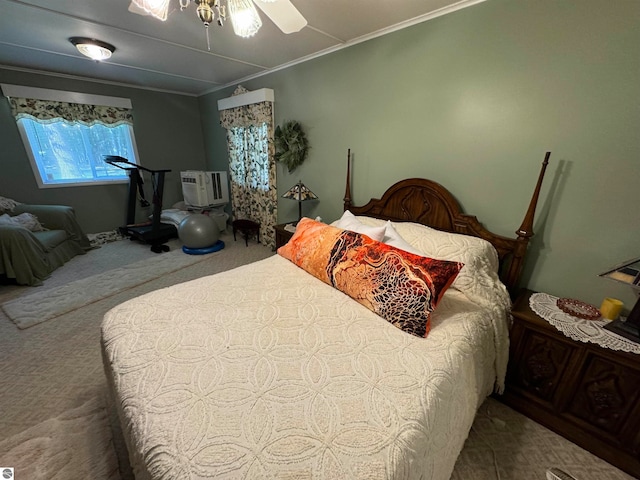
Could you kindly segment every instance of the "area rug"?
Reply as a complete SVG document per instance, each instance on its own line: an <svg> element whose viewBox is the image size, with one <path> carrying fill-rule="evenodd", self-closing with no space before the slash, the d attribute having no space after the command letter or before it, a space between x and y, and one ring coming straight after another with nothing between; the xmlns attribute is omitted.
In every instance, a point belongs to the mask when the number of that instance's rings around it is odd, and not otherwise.
<svg viewBox="0 0 640 480"><path fill-rule="evenodd" d="M34 426L22 432L0 442L0 464L4 467L12 467L16 479L44 480L53 479L73 479L116 480L120 478L117 460L113 446L106 410L98 399L93 399L78 407Z"/></svg>
<svg viewBox="0 0 640 480"><path fill-rule="evenodd" d="M179 250L174 250L129 265L104 272L51 289L20 297L2 304L2 308L8 317L21 329L25 329L67 313L164 275L184 268L209 258L217 253L205 255L188 255Z"/></svg>

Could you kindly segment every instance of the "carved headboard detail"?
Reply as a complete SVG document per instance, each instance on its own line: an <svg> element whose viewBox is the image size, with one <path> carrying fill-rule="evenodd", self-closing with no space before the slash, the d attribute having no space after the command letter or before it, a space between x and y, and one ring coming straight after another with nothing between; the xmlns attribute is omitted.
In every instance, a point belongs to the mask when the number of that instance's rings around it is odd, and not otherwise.
<svg viewBox="0 0 640 480"><path fill-rule="evenodd" d="M400 222L408 221L425 225L444 231L479 237L488 241L495 247L501 262L501 279L513 296L516 292L521 274L528 243L533 234L533 220L542 182L551 152L546 153L533 195L521 226L516 232L517 238L510 238L490 232L479 222L475 216L464 214L457 200L445 187L431 180L419 178L412 178L399 181L386 190L380 199L373 198L363 206L354 206L351 200L350 175L350 149L347 161L347 177L344 210L350 210L353 214Z"/></svg>

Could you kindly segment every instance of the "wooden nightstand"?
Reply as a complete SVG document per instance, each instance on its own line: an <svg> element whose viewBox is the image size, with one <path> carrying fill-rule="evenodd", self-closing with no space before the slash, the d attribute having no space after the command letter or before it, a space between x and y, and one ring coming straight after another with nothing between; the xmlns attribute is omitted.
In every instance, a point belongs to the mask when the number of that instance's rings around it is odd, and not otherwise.
<svg viewBox="0 0 640 480"><path fill-rule="evenodd" d="M294 233L289 231L284 228L287 224L279 224L274 226L275 232L276 250L280 247L288 242Z"/></svg>
<svg viewBox="0 0 640 480"><path fill-rule="evenodd" d="M640 355L602 348L596 344L577 342L566 336L532 311L529 304L530 291L524 291L515 303L512 310L514 321L511 331L510 355L505 395L496 397L511 407L630 474L640 478Z"/></svg>

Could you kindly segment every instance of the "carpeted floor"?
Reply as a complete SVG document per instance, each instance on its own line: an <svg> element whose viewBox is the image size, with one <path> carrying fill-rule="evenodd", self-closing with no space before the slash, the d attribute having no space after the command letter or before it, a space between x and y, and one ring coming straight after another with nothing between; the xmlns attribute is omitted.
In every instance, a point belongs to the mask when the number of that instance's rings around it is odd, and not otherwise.
<svg viewBox="0 0 640 480"><path fill-rule="evenodd" d="M630 476L588 452L515 411L493 398L488 398L479 409L471 431L455 467L451 480L546 480L545 471L554 467L559 468L579 480L634 480Z"/></svg>
<svg viewBox="0 0 640 480"><path fill-rule="evenodd" d="M182 269L188 266L208 259L210 255L187 255L180 249L175 249L161 255L137 261L117 268L113 268L54 288L49 288L15 298L2 304L2 308L7 316L21 329L27 328L60 316L87 305L130 289L141 284Z"/></svg>
<svg viewBox="0 0 640 480"><path fill-rule="evenodd" d="M33 479L44 479L63 478L120 480L118 461L113 446L107 413L101 398L95 398L78 407L69 410L54 418L45 421L0 442L0 457L5 465L9 465L15 470L16 478Z"/></svg>
<svg viewBox="0 0 640 480"><path fill-rule="evenodd" d="M229 233L222 237L228 247L204 260L21 331L0 310L0 459L0 467L23 465L16 472L16 478L43 479L54 478L49 469L65 468L66 478L119 479L112 471L112 448L109 444L110 432L105 426L102 407L105 403L106 388L99 347L100 325L103 314L117 304L150 291L222 271L265 258L274 252L253 242L247 248L242 240L235 242ZM581 480L628 480L632 478L493 399L488 399L482 406L451 478L457 480L513 480L544 479L546 468L560 467ZM0 286L0 303L29 294L50 289L155 256L147 246L126 240L107 245L75 258L58 270L40 287ZM41 455L28 455L32 451L45 452Z"/></svg>

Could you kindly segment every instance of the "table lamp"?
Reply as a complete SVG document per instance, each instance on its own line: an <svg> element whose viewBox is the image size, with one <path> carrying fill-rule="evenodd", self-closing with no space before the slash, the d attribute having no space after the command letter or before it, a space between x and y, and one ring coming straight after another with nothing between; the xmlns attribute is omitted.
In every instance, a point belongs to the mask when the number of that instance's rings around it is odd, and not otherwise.
<svg viewBox="0 0 640 480"><path fill-rule="evenodd" d="M298 222L302 217L302 202L305 201L318 199L318 197L300 181L292 187L286 192L281 196L284 198L298 201L299 211L299 215Z"/></svg>
<svg viewBox="0 0 640 480"><path fill-rule="evenodd" d="M635 291L636 295L640 295L640 258L636 258L622 263L614 267L599 275L599 276L617 281L631 286ZM639 297L626 320L615 320L606 325L604 328L635 342L640 344L640 297Z"/></svg>

